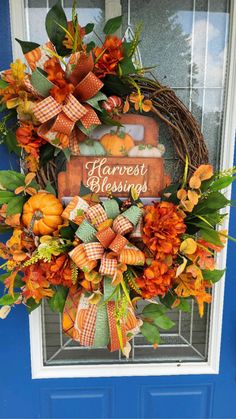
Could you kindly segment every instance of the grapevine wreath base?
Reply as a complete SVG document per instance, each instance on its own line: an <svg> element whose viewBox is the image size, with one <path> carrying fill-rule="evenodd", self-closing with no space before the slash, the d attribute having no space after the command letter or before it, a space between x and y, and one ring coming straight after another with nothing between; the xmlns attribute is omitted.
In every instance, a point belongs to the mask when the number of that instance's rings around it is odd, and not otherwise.
<svg viewBox="0 0 236 419"><path fill-rule="evenodd" d="M86 42L88 34L94 31L93 23L82 27L78 24L75 4L72 11L72 20L68 21L59 0L46 15L46 25L49 41L43 45L17 40L21 45L28 67L17 59L10 68L2 73L0 83L1 109L4 113L1 124L1 138L10 151L21 157L22 172L0 171L0 225L2 233L8 231L12 234L6 243L0 243L0 256L5 260L1 267L5 272L0 277L5 291L0 299L0 317L5 318L14 306L23 303L31 313L45 298L52 310L63 313L62 330L73 339L88 347L107 347L111 351L120 350L128 358L132 336L140 333L156 348L160 342L160 330L172 328L173 323L165 312L170 309L188 311L193 298L198 305L199 315L203 316L205 303L211 303L211 288L225 273L215 267L214 253L222 250L227 236L220 226L225 215L223 209L230 203L220 191L231 184L234 179L235 168L214 174L208 158L205 142L195 119L171 89L150 78L144 77L145 69L134 66L134 55L139 43L139 29L135 32L134 39L129 42L114 35L122 22L122 16L109 20L104 27L105 40L96 45L93 41ZM103 160L113 167L122 167L122 162L139 162L147 183L147 191L156 190L148 204L137 190L134 175L128 193L123 196L111 188L105 197L83 185L76 184L76 176L86 177L86 157L93 162ZM138 144L130 133L126 132L122 120L144 114L149 116L144 122L153 136L157 127L152 116L166 123L169 128L176 157L183 167L181 179L166 187L163 158L164 149L161 144L145 143L147 134L144 128L144 142ZM57 171L64 171L64 181L77 187L69 200L58 198ZM92 134L99 127L113 127L100 138L94 139ZM137 302L142 299L147 302L143 311L138 313ZM145 164L159 172L144 169Z"/></svg>

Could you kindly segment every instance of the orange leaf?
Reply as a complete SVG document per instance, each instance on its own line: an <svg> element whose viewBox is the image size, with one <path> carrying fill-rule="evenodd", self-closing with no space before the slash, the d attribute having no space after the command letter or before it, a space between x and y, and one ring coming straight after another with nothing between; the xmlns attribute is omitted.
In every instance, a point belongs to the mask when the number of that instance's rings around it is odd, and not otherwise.
<svg viewBox="0 0 236 419"><path fill-rule="evenodd" d="M193 191L189 190L188 193L188 198L189 200L194 206L197 205L199 198L199 196L197 192L195 191Z"/></svg>
<svg viewBox="0 0 236 419"><path fill-rule="evenodd" d="M148 100L144 100L142 104L142 110L145 112L149 112L152 108L152 101L147 99Z"/></svg>
<svg viewBox="0 0 236 419"><path fill-rule="evenodd" d="M11 296L14 297L14 283L17 272L18 271L13 271L6 280L8 284L9 290L10 291L8 291Z"/></svg>
<svg viewBox="0 0 236 419"><path fill-rule="evenodd" d="M27 174L25 178L25 185L28 186L32 181L35 177L36 175L36 173L31 172Z"/></svg>
<svg viewBox="0 0 236 419"><path fill-rule="evenodd" d="M194 176L198 177L201 181L210 179L213 175L213 166L211 165L202 165L194 172L193 176Z"/></svg>
<svg viewBox="0 0 236 419"><path fill-rule="evenodd" d="M25 191L30 195L31 195L31 196L36 194L37 192L35 188L31 187L27 187Z"/></svg>
<svg viewBox="0 0 236 419"><path fill-rule="evenodd" d="M183 189L179 189L181 190L178 190L177 194L177 198L180 200L184 200L186 198L187 194L187 192Z"/></svg>
<svg viewBox="0 0 236 419"><path fill-rule="evenodd" d="M125 101L125 103L123 109L123 113L127 113L129 111L130 107L128 99L128 96Z"/></svg>
<svg viewBox="0 0 236 419"><path fill-rule="evenodd" d="M21 214L13 214L15 215L11 215L7 217L6 216L5 222L6 224L11 226L12 227L16 227L20 226L20 218Z"/></svg>
<svg viewBox="0 0 236 419"><path fill-rule="evenodd" d="M17 187L14 192L16 195L17 195L24 191L24 186L19 186L21 187Z"/></svg>
<svg viewBox="0 0 236 419"><path fill-rule="evenodd" d="M192 212L194 205L188 200L184 200L186 201L181 201L181 203L183 206L185 210L185 211L190 212Z"/></svg>
<svg viewBox="0 0 236 419"><path fill-rule="evenodd" d="M199 189L201 185L201 181L199 177L196 175L194 175L190 178L189 185L192 189Z"/></svg>

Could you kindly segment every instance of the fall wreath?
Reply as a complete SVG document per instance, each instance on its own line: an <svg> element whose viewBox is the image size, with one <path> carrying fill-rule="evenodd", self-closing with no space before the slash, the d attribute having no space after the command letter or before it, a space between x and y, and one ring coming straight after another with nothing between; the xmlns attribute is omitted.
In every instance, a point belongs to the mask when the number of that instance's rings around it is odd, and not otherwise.
<svg viewBox="0 0 236 419"><path fill-rule="evenodd" d="M92 41L86 43L87 35L94 31L94 24L80 27L75 6L72 11L72 19L68 22L59 0L46 15L46 25L49 41L43 45L18 40L24 53L27 65L18 59L1 74L0 90L2 118L1 123L1 138L11 152L15 152L21 159L21 172L0 171L0 219L2 232L11 231L11 236L5 244L0 243L0 255L5 261L0 267L6 271L0 277L6 289L0 300L0 317L5 318L13 306L23 303L29 311L37 308L45 298L52 310L63 312L62 331L84 346L101 347L108 346L110 351L121 350L128 358L132 336L141 333L155 348L160 341L159 330L174 325L166 314L167 309L188 310L188 301L193 299L198 303L200 317L204 311L204 304L211 301L211 288L225 273L215 268L214 253L222 250L228 234L219 227L225 215L221 210L231 203L219 192L234 181L234 168L222 173L213 173L203 136L193 116L170 88L162 85L154 78L145 76L145 69L136 67L134 57L139 41L139 29L129 42L114 35L122 23L122 16L111 19L104 26L105 39L97 45ZM135 145L133 136L123 130L122 118L128 113L132 115L153 115L168 124L176 155L183 167L181 179L158 190L158 195L145 203L134 184L130 186L124 200L111 188L105 197L82 184L68 201L58 194L58 172L63 170L71 183L64 161L85 156L109 156L117 161L111 172L116 173L120 158L144 159L149 157L157 159L160 164L164 146L149 144ZM92 139L92 134L99 125L112 127L113 131L106 133L98 140ZM136 303L142 299L148 301L141 313L137 314ZM128 166L126 174L137 176Z"/></svg>

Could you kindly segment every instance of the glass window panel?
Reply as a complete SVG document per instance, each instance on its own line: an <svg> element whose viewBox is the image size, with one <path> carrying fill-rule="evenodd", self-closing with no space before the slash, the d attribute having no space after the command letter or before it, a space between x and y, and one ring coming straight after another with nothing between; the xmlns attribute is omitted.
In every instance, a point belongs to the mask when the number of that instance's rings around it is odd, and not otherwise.
<svg viewBox="0 0 236 419"><path fill-rule="evenodd" d="M225 81L229 18L229 0L157 0L122 0L123 22L123 32L129 27L130 36L139 22L143 23L142 40L139 47L142 64L145 68L157 64L151 73L162 83L173 87L177 95L193 113L202 128L209 150L210 160L216 167L219 162L221 143L222 122L224 105ZM207 360L210 307L208 306L203 318L199 319L197 306L192 302L190 313L169 313L176 326L170 331L162 331L162 343L156 351L149 345L141 335L137 336L132 343L131 357L128 362L120 353L111 353L103 348L89 350L70 340L61 331L61 316L51 312L46 303L42 308L43 348L45 365L91 363L182 362ZM28 38L36 42L43 43L48 38L44 29L44 20L46 12L55 0L25 0L25 9L28 28ZM83 25L93 21L96 25L95 31L100 35L103 27L105 11L105 0L79 0L79 21ZM168 129L164 124L159 123L159 141L166 145L166 172L178 175L178 162L175 158ZM73 0L64 0L63 4L69 19Z"/></svg>

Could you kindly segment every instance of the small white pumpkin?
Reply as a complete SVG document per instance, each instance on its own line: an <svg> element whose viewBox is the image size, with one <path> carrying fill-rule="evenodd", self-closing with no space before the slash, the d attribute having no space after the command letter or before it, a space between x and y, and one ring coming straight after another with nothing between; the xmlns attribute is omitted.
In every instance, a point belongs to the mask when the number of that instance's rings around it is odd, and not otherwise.
<svg viewBox="0 0 236 419"><path fill-rule="evenodd" d="M130 157L162 157L165 151L165 148L163 144L158 144L157 147L155 147L149 144L141 144L135 146L131 149L129 150L128 155Z"/></svg>
<svg viewBox="0 0 236 419"><path fill-rule="evenodd" d="M95 141L91 139L87 139L79 144L80 154L80 155L85 156L105 156L106 154L106 152L103 146L99 141Z"/></svg>

